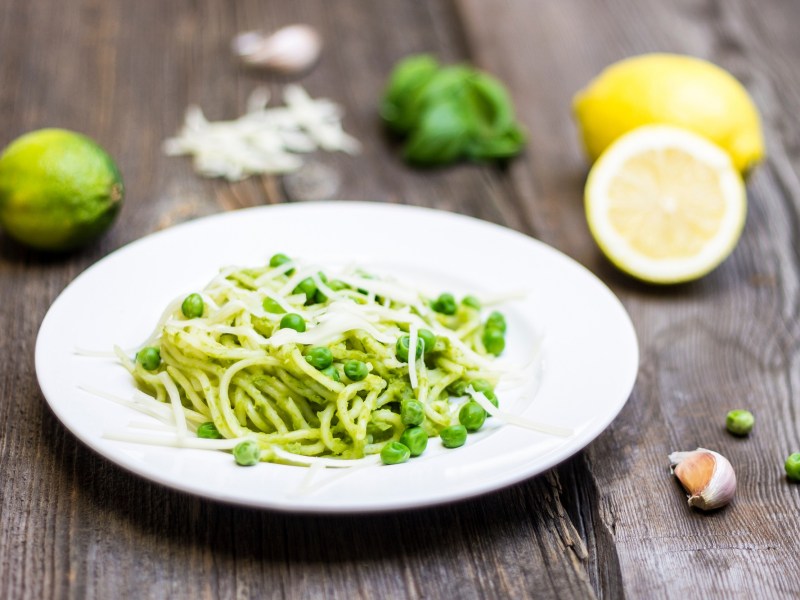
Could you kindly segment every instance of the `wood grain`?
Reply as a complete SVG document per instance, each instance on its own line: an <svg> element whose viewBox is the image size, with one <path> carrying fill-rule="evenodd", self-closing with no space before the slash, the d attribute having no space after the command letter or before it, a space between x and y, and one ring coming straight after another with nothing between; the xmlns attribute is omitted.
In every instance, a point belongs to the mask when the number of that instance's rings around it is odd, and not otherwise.
<svg viewBox="0 0 800 600"><path fill-rule="evenodd" d="M126 178L128 196L118 224L98 244L66 257L49 257L22 248L0 235L0 598L555 598L796 597L800 487L787 484L780 468L787 453L800 449L798 321L800 201L800 148L796 115L800 113L799 5L790 0L761 2L694 0L666 3L650 0L479 1L303 0L292 2L66 0L55 9L48 1L0 1L0 146L27 130L59 125L92 135L116 157ZM288 200L278 179L261 177L234 184L196 178L188 160L163 157L159 144L179 129L187 105L197 103L214 119L237 116L254 86L266 85L277 95L282 83L238 66L228 53L229 39L240 30L276 27L295 22L311 23L323 33L327 47L321 64L301 82L313 96L328 96L346 107L345 128L365 143L362 156L320 155L316 159L342 173L340 197L431 206L480 217L531 234L581 261L614 289L634 318L643 362L633 397L614 424L582 453L545 475L478 499L433 509L372 516L304 517L226 506L170 491L121 470L81 445L49 412L35 380L33 353L37 329L52 300L77 274L113 249L158 229L205 214ZM570 97L605 65L625 56L655 50L685 52L709 58L731 70L747 85L763 112L770 157L747 182L750 204L745 234L732 258L701 282L668 289L649 288L624 278L603 260L589 237L582 211L582 188L587 169L570 115ZM471 165L415 172L402 165L380 127L375 104L392 63L408 53L431 51L445 61L472 60L507 81L531 138L525 154L504 170ZM692 512L668 472L666 454L700 445L728 455L739 473L740 491L732 507L710 516ZM756 412L757 429L749 439L733 439L722 430L725 411L742 405Z"/></svg>
<svg viewBox="0 0 800 600"><path fill-rule="evenodd" d="M498 196L495 172L471 166L428 173L411 172L397 160L380 127L374 106L391 65L404 54L429 50L451 61L465 58L465 43L453 6L440 2L304 2L300 3L218 2L135 3L74 1L56 14L44 3L6 2L0 12L3 131L2 144L29 129L55 124L91 134L116 157L126 178L128 197L118 225L99 244L73 256L49 260L0 238L0 314L5 330L0 342L6 355L0 379L0 456L3 462L0 483L0 598L206 597L211 598L520 597L535 589L550 597L591 595L582 542L561 505L557 476L543 477L487 498L440 509L358 518L298 517L226 506L175 493L128 474L83 447L60 425L47 408L34 380L33 351L36 329L52 299L79 271L120 245L149 232L197 216L285 199L275 180L255 178L235 184L197 179L186 160L162 158L160 142L179 129L186 105L197 102L214 119L236 116L254 86L266 84L278 93L280 84L238 67L228 55L229 39L238 31L302 21L319 27L328 45L322 64L302 82L313 96L326 95L347 106L346 128L365 143L361 158L325 154L318 158L343 173L342 197L437 206L503 222L501 205L483 199Z"/></svg>
<svg viewBox="0 0 800 600"><path fill-rule="evenodd" d="M618 420L584 454L584 468L573 471L571 483L578 489L567 505L586 538L593 586L604 596L616 597L621 591L632 597L790 597L800 593L800 585L786 570L798 553L797 487L785 482L782 460L800 446L796 402L798 246L798 173L796 124L789 125L785 116L797 113L798 78L787 60L799 46L785 25L799 16L797 4L773 3L764 11L749 2L615 3L587 18L586 2L541 3L535 15L526 1L504 2L501 10L476 0L459 1L474 61L509 81L522 118L532 131L527 160L514 163L509 176L534 234L580 260L613 287L633 317L641 345L641 368L634 394ZM590 241L583 218L579 189L586 169L570 114L570 98L592 75L610 63L626 56L655 51L681 52L707 58L730 70L746 85L763 111L770 158L748 181L750 207L744 236L732 258L700 282L665 290L641 286L615 273ZM710 447L726 455L738 469L740 490L733 507L708 516L686 510L681 489L669 481L666 456L670 451ZM758 417L756 435L741 441L724 432L724 413L736 407L749 407Z"/></svg>

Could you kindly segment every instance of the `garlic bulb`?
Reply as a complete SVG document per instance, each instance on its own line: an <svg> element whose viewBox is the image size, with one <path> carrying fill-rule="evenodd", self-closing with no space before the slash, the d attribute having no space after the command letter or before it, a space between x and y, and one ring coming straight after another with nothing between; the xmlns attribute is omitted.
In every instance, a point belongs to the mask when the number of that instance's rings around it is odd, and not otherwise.
<svg viewBox="0 0 800 600"><path fill-rule="evenodd" d="M699 447L696 451L682 452L674 452L669 455L672 471L689 494L688 505L704 510L712 510L724 506L730 502L736 492L736 477L733 469L729 461L719 453Z"/></svg>
<svg viewBox="0 0 800 600"><path fill-rule="evenodd" d="M246 64L270 69L285 74L297 73L305 70L312 66L318 59L322 48L322 39L315 29L307 25L298 24L282 28L269 35L259 31L252 31L239 34L233 39L232 46L233 52Z"/></svg>

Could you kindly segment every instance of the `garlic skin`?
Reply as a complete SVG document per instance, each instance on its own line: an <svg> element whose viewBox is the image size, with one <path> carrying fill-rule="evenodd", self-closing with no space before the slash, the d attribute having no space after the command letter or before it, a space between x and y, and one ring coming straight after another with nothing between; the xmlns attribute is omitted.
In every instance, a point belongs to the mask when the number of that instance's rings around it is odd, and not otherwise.
<svg viewBox="0 0 800 600"><path fill-rule="evenodd" d="M316 63L320 55L322 47L321 37L315 29L307 25L297 24L282 28L269 35L259 31L250 31L239 34L232 41L232 52L248 65L266 68L284 74L298 73L306 70Z"/></svg>
<svg viewBox="0 0 800 600"><path fill-rule="evenodd" d="M732 499L736 490L736 477L732 466L726 458L718 453L704 448L699 448L695 451L683 452L674 452L669 455L672 473L678 478L685 490L689 493L688 505L704 510L713 510L727 505Z"/></svg>

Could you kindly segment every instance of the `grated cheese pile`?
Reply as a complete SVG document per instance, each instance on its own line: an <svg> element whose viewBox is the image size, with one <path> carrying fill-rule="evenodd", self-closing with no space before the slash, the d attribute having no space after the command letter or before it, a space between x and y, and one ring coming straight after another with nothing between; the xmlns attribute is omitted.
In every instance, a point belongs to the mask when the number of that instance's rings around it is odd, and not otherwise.
<svg viewBox="0 0 800 600"><path fill-rule="evenodd" d="M193 155L195 171L206 177L222 177L230 181L238 181L255 174L278 174L296 171L303 165L303 159L298 155L318 150L339 151L354 154L360 152L360 142L343 131L341 120L343 112L340 106L327 99L313 99L299 85L286 85L283 96L285 106L268 108L269 92L264 88L256 88L248 100L246 114L233 121L208 121L199 107L195 105L188 107L184 125L178 136L165 140L163 148L167 156Z"/></svg>

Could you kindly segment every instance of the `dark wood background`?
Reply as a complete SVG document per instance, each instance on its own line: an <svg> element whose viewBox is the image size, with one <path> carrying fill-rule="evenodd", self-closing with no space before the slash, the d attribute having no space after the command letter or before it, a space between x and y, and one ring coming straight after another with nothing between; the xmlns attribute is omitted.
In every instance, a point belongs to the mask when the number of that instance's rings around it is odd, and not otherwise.
<svg viewBox="0 0 800 600"><path fill-rule="evenodd" d="M0 146L28 130L57 125L92 135L115 156L126 178L128 198L118 223L99 243L75 254L54 258L32 253L0 236L0 598L318 598L587 598L665 598L798 597L800 487L786 482L781 464L788 453L800 450L798 319L800 199L800 3L793 0L606 0L453 0L142 1L106 0L0 0ZM347 107L345 127L365 144L360 158L327 154L318 159L343 174L340 198L419 204L469 214L525 232L561 250L590 268L619 295L634 320L641 346L641 369L631 400L611 427L583 452L542 476L485 497L440 508L361 517L295 516L223 505L173 492L124 472L80 444L49 411L36 383L33 353L37 328L54 297L82 270L126 242L173 223L226 210L287 200L279 181L258 177L236 184L198 179L187 160L163 157L159 144L179 128L187 104L196 102L214 119L240 115L249 92L266 78L237 66L227 51L231 37L240 30L277 27L294 22L311 23L323 32L327 46L321 64L302 81L313 96L329 96ZM602 259L588 233L582 211L582 189L587 171L569 109L572 95L609 62L656 49L708 57L734 73L747 86L762 111L770 158L750 177L748 223L733 257L702 281L673 288L644 287L618 273ZM376 115L376 101L391 65L404 54L431 51L445 61L471 60L507 81L531 138L526 152L505 171L472 165L424 173L406 169L386 142ZM710 515L692 512L668 471L667 453L699 446L711 447L728 456L739 474L739 491L733 506ZM724 414L733 407L750 407L759 421L750 439L734 439L723 428Z"/></svg>

